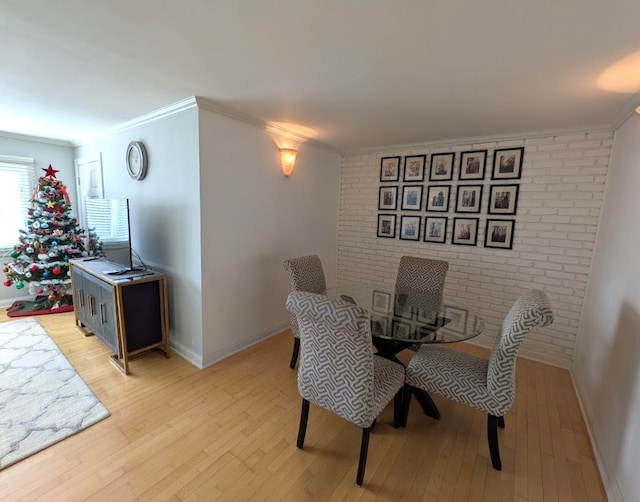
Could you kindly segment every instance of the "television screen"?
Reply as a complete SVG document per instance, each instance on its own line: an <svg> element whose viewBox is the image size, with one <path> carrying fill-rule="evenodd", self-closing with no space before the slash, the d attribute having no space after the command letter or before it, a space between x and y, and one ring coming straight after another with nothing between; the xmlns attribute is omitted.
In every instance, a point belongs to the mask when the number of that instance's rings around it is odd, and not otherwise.
<svg viewBox="0 0 640 502"><path fill-rule="evenodd" d="M129 213L128 199L86 199L85 203L88 241L88 251L90 256L101 257L115 264L121 265L127 269L132 269L132 256L130 236Z"/></svg>

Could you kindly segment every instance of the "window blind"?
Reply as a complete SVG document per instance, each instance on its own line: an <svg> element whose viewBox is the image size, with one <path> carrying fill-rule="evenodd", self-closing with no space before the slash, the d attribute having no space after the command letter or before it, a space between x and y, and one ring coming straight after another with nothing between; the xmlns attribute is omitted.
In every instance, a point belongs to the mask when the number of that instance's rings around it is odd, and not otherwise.
<svg viewBox="0 0 640 502"><path fill-rule="evenodd" d="M30 206L30 201L36 182L33 158L6 156L0 155L0 185L1 189L0 206L0 249L8 249L19 243L19 229L26 229L28 220L27 211Z"/></svg>

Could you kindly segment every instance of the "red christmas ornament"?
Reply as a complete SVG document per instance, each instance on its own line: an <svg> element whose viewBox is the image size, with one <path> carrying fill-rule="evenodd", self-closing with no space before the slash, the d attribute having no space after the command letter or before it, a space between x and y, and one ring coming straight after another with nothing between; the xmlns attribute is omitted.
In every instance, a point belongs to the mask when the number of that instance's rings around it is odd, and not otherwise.
<svg viewBox="0 0 640 502"><path fill-rule="evenodd" d="M53 226L58 226L59 224L59 222L57 221L53 221Z"/></svg>
<svg viewBox="0 0 640 502"><path fill-rule="evenodd" d="M52 273L55 275L59 275L63 272L62 271L60 267L55 267L52 269Z"/></svg>
<svg viewBox="0 0 640 502"><path fill-rule="evenodd" d="M8 279L3 282L4 286L9 287L12 285L12 281L11 281Z"/></svg>
<svg viewBox="0 0 640 502"><path fill-rule="evenodd" d="M32 266L31 264L30 270L32 271L36 271L38 270L38 266L34 264Z"/></svg>
<svg viewBox="0 0 640 502"><path fill-rule="evenodd" d="M59 211L58 210L55 214L55 215L57 218L61 218L62 217L62 213Z"/></svg>
<svg viewBox="0 0 640 502"><path fill-rule="evenodd" d="M65 188L63 187L64 188L60 188L59 191L60 194L64 195L66 192Z"/></svg>
<svg viewBox="0 0 640 502"><path fill-rule="evenodd" d="M37 292L37 294L42 294L43 292L42 288L41 290L40 288Z"/></svg>
<svg viewBox="0 0 640 502"><path fill-rule="evenodd" d="M43 171L45 171L45 177L56 178L56 174L54 174L60 171L52 168L51 164L45 169L46 168L42 168Z"/></svg>

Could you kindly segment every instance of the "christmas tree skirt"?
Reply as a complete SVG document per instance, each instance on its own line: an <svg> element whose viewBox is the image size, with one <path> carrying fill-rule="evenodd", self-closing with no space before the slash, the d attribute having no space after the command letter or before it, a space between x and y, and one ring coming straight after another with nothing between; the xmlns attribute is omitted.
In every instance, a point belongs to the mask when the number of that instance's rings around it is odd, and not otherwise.
<svg viewBox="0 0 640 502"><path fill-rule="evenodd" d="M44 295L35 297L35 300L16 301L7 309L6 313L8 317L18 317L40 315L53 314L74 311L71 294L62 296L60 300L52 304L47 295Z"/></svg>

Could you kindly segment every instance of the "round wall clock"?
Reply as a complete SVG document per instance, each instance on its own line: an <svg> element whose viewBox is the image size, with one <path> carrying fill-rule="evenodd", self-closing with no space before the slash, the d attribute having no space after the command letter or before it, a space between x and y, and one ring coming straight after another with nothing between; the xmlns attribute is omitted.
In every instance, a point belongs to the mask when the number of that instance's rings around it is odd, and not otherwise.
<svg viewBox="0 0 640 502"><path fill-rule="evenodd" d="M135 180L142 180L146 175L147 167L148 163L146 150L142 142L136 141L131 141L127 147L126 156L126 164L127 170L131 178Z"/></svg>

